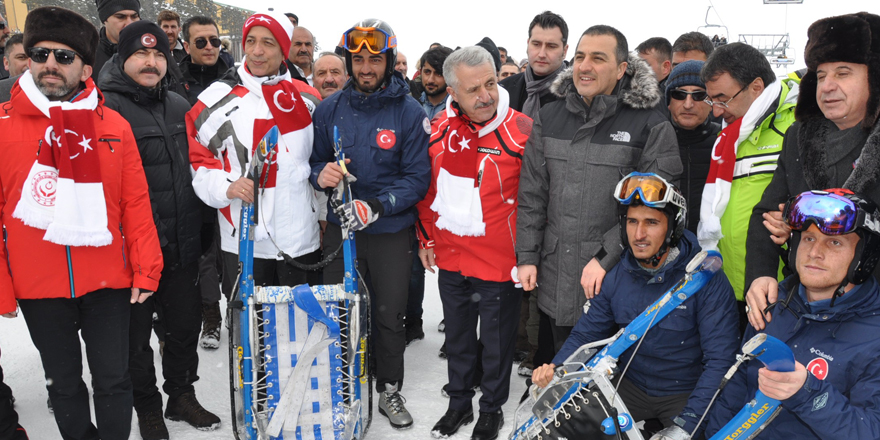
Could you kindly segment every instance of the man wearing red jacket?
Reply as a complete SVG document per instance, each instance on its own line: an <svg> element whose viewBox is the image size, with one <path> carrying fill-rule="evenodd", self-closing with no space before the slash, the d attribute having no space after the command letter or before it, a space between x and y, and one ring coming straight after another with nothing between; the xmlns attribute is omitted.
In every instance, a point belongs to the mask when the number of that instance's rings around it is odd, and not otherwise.
<svg viewBox="0 0 880 440"><path fill-rule="evenodd" d="M146 300L158 286L163 263L141 159L130 126L119 114L103 105L103 97L90 77L99 38L94 28L84 17L60 7L42 7L28 13L23 45L30 58L29 68L12 88L11 99L0 108L0 222L6 229L6 244L0 251L0 315L15 317L17 299L34 343L40 354L56 422L64 439L128 439L132 416L132 388L128 367L130 304ZM82 380L81 336L85 343L91 372L97 427L92 424L86 384Z"/></svg>
<svg viewBox="0 0 880 440"><path fill-rule="evenodd" d="M432 181L425 199L418 204L420 223L418 230L421 247L419 254L425 268L433 272L432 265L440 268L439 287L446 324L449 382L447 389L450 400L447 412L431 430L434 437L446 437L455 433L460 426L474 421L471 400L475 394L472 386L481 343L483 375L480 384L483 394L479 403L480 417L471 439L484 440L495 439L503 422L502 406L507 400L521 298L512 269L516 266L515 252L516 208L523 148L531 131L532 119L510 108L507 92L498 87L493 58L484 48L473 46L454 51L443 64L443 76L447 80L449 95L446 110L437 117L433 125L429 151L432 163ZM480 326L480 340L476 339L478 321Z"/></svg>

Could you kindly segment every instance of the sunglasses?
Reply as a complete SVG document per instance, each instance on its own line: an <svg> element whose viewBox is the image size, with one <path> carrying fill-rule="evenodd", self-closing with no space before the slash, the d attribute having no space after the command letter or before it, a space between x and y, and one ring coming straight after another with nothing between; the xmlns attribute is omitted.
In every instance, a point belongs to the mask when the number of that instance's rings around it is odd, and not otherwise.
<svg viewBox="0 0 880 440"><path fill-rule="evenodd" d="M210 41L211 46L218 49L221 45L221 41L218 37L213 37L209 39L202 37L200 37L195 39L194 43L196 48L200 50L205 48Z"/></svg>
<svg viewBox="0 0 880 440"><path fill-rule="evenodd" d="M783 211L783 217L793 230L804 231L813 223L824 235L841 235L855 232L859 227L864 226L873 230L877 229L877 220L871 214L864 211L852 200L837 194L821 191L811 191L803 193L791 198L786 204Z"/></svg>
<svg viewBox="0 0 880 440"><path fill-rule="evenodd" d="M3 21L0 21L0 30L5 30L7 27L8 26L7 22Z"/></svg>
<svg viewBox="0 0 880 440"><path fill-rule="evenodd" d="M695 102L704 101L708 96L707 91L695 91L689 92L684 90L678 89L674 89L669 92L670 98L677 100L686 100L689 94Z"/></svg>
<svg viewBox="0 0 880 440"><path fill-rule="evenodd" d="M355 53L359 52L364 46L372 54L377 55L397 46L397 41L396 36L390 35L381 29L373 28L368 28L356 27L348 30L344 34L344 48L349 51Z"/></svg>
<svg viewBox="0 0 880 440"><path fill-rule="evenodd" d="M40 47L33 47L28 49L28 55L31 60L37 63L43 63L47 62L50 52L54 54L55 59L58 64L64 65L68 65L72 64L78 55L75 51L66 49L51 49Z"/></svg>

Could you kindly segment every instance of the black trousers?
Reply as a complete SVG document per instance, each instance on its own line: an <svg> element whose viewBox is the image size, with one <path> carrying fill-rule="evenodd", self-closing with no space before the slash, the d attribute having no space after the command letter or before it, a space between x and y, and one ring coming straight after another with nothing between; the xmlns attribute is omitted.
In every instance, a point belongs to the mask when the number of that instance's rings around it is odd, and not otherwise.
<svg viewBox="0 0 880 440"><path fill-rule="evenodd" d="M25 431L18 422L18 415L13 406L13 397L11 388L4 382L4 378L2 368L0 368L0 439L9 440L27 440L27 435Z"/></svg>
<svg viewBox="0 0 880 440"><path fill-rule="evenodd" d="M132 388L128 365L129 327L131 313L130 300L130 289L101 289L76 298L63 298L18 300L27 325L30 335L40 355L47 382L47 389L54 411L54 417L64 440L123 440L129 438L132 418ZM82 360L80 336L84 342L91 375L97 428L91 423L88 390L82 378Z"/></svg>
<svg viewBox="0 0 880 440"><path fill-rule="evenodd" d="M471 401L475 393L471 387L474 383L474 375L477 369L479 346L482 345L482 364L483 374L480 383L482 394L478 408L482 412L494 412L499 410L508 399L513 355L514 355L522 292L511 282L484 281L477 278L463 276L459 273L440 270L438 282L446 326L446 338L449 384L447 389L450 399L449 408L461 411L467 411L472 408ZM478 341L477 334L478 321L480 333Z"/></svg>
<svg viewBox="0 0 880 440"><path fill-rule="evenodd" d="M626 378L622 378L617 391L630 412L634 422L653 419L658 419L664 428L674 425L673 418L679 415L687 403L691 393L683 393L659 397L649 396ZM646 439L655 433L646 425L647 431L642 431Z"/></svg>
<svg viewBox="0 0 880 440"><path fill-rule="evenodd" d="M176 266L164 269L157 291L143 303L135 303L131 307L129 362L133 390L134 408L138 414L162 409L162 397L158 390L153 350L150 344L153 313L155 309L162 317L162 328L165 345L162 360L162 371L164 378L163 390L171 399L194 390L193 383L199 379L197 374L199 359L197 351L199 335L201 328L201 310L202 298L199 286L199 265L197 261L185 266Z"/></svg>
<svg viewBox="0 0 880 440"><path fill-rule="evenodd" d="M371 316L375 330L372 337L376 367L376 388L378 392L384 392L386 384L398 384L398 389L402 389L404 374L404 360L405 340L404 317L406 310L412 263L411 229L407 228L399 232L386 234L368 234L364 232L355 232L355 240L357 251L357 266L360 274L370 279L373 289L371 293ZM344 274L344 260L341 251L339 256L324 269L324 282L330 284L342 282ZM324 237L324 247L330 251L335 250L342 240L340 226L328 223Z"/></svg>
<svg viewBox="0 0 880 440"><path fill-rule="evenodd" d="M264 286L294 286L307 283L307 273L280 260L275 260L255 258L253 264L255 285ZM224 251L222 251L223 261L223 270L222 285L224 294L229 299L233 291L234 285L237 281L239 269L238 255ZM298 257L296 260L302 262L303 257Z"/></svg>

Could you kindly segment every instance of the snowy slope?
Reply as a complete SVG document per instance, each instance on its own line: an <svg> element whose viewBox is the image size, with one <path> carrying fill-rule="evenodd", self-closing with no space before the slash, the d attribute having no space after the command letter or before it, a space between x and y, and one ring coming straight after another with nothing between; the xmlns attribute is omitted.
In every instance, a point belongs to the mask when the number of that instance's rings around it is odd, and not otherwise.
<svg viewBox="0 0 880 440"><path fill-rule="evenodd" d="M440 389L447 381L446 362L438 357L437 353L443 342L443 334L435 331L442 317L442 308L438 293L436 275L427 273L426 285L424 326L426 338L411 345L406 352L406 379L402 394L407 400L406 406L413 415L415 423L411 429L400 431L392 429L385 418L377 412L374 398L373 422L365 438L386 440L405 439L428 439L433 425L447 410L447 400L441 396ZM22 425L27 429L32 440L52 440L61 438L54 421L46 406L47 395L40 358L31 341L23 317L13 319L0 319L0 348L3 354L0 360L5 376L5 381L13 390ZM183 422L166 421L172 440L221 439L234 439L231 431L228 375L227 336L224 332L220 350L208 351L200 348L199 380L195 385L197 396L203 406L221 416L222 424L219 430L207 433L198 431ZM525 389L524 381L513 371L511 378L511 398L504 407L505 424L499 437L504 439L510 431L516 402ZM462 428L453 439L469 439L474 423ZM136 417L133 417L131 439L139 439ZM161 371L157 345L154 337L157 370ZM91 382L86 364L84 374L86 383ZM474 399L474 409L478 410L479 392Z"/></svg>

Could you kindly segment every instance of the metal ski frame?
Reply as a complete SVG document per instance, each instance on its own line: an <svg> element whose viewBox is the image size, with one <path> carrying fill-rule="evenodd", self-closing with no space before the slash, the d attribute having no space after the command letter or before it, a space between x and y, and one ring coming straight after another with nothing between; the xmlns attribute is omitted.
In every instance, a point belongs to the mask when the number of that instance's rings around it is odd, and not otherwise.
<svg viewBox="0 0 880 440"><path fill-rule="evenodd" d="M258 440L274 438L265 432L268 415L274 408L265 408L265 378L261 378L261 330L256 318L255 304L266 302L272 303L293 302L297 291L291 287L255 287L253 272L254 227L256 223L261 171L264 163L277 145L278 130L274 126L260 142L249 175L255 184L255 203L242 203L239 234L239 272L236 284L238 295L233 295L227 315L238 319L229 319L231 400L233 432L237 440ZM369 375L368 335L370 327L368 294L360 293L356 259L354 232L343 229L344 277L342 284L310 286L311 292L318 301L337 302L342 313L338 316L341 352L348 362L343 373L344 380L343 405L350 415L343 436L345 440L363 438L369 428L372 412L372 381ZM351 202L351 191L345 183L343 202ZM361 404L364 397L368 400Z"/></svg>

